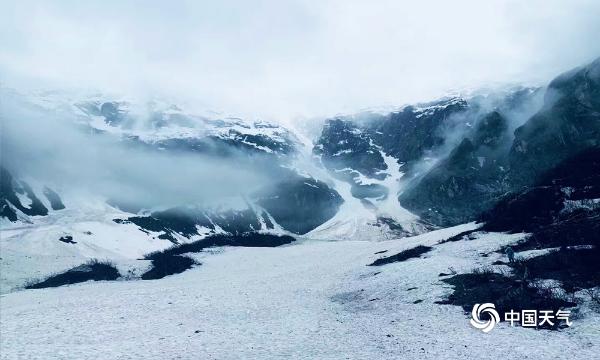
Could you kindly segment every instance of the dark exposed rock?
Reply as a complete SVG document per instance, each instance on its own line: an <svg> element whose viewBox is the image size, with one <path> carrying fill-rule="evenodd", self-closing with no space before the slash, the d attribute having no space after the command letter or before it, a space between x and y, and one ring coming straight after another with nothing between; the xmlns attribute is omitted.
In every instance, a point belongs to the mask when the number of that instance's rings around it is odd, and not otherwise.
<svg viewBox="0 0 600 360"><path fill-rule="evenodd" d="M600 58L589 65L572 70L559 76L551 82L546 93L544 107L526 123L515 131L515 140L510 152L511 179L516 186L527 186L538 180L540 176L566 159L588 148L600 146Z"/></svg>
<svg viewBox="0 0 600 360"><path fill-rule="evenodd" d="M249 208L245 210L230 210L219 212L212 212L208 210L193 208L178 207L162 211L153 212L150 216L137 216L129 217L126 221L135 224L144 230L161 233L158 237L177 243L175 233L188 238L194 235L198 235L198 227L215 230L217 226L228 233L235 234L258 230L260 229L260 223L254 212ZM123 223L124 221L120 219L113 220L118 223Z"/></svg>
<svg viewBox="0 0 600 360"><path fill-rule="evenodd" d="M334 119L327 122L323 128L321 136L316 145L314 150L315 154L320 155L322 163L328 168L334 171L348 168L353 169L367 176L379 179L386 178L378 172L387 169L387 167L381 154L377 149L372 146L369 134L350 121L339 119Z"/></svg>
<svg viewBox="0 0 600 360"><path fill-rule="evenodd" d="M233 130L229 130L229 136L225 138L214 138L215 141L221 141L235 148L246 151L255 152L264 152L266 148L273 153L281 155L289 155L295 152L294 144L291 140L287 141L277 141L270 137L262 134L243 134Z"/></svg>
<svg viewBox="0 0 600 360"><path fill-rule="evenodd" d="M292 154L295 150L292 142L286 142L276 141L265 135L252 135L244 134L231 130L228 137L208 136L200 138L177 138L161 140L152 143L152 146L162 150L178 152L195 152L220 157L243 156L251 156L260 155L270 157L280 155L287 155Z"/></svg>
<svg viewBox="0 0 600 360"><path fill-rule="evenodd" d="M48 210L35 194L27 182L15 180L8 171L2 167L0 167L0 215L12 221L16 221L18 218L14 208L29 216L42 216L48 214ZM31 202L28 206L22 204L17 194L28 197Z"/></svg>
<svg viewBox="0 0 600 360"><path fill-rule="evenodd" d="M514 141L507 130L512 129L504 118L503 111L509 110L511 105L523 103L525 96L521 93L508 99L507 104L490 113L477 123L473 131L444 159L437 164L423 177L413 182L399 198L402 205L434 224L447 226L473 220L481 213L489 210L505 195L536 184L545 173L570 157L586 149L600 146L600 58L590 65L573 70L558 77L550 83L545 95L544 105L540 110L514 132ZM522 196L532 196L542 201L540 194L522 192ZM538 189L528 191L541 193L547 190ZM551 205L539 203L539 208Z"/></svg>
<svg viewBox="0 0 600 360"><path fill-rule="evenodd" d="M313 151L321 157L322 163L338 177L352 183L356 183L357 172L368 177L381 180L386 177L382 171L387 169L381 151L396 158L399 163L410 163L419 159L428 151L444 143L444 138L441 129L452 115L463 112L468 108L465 100L458 98L450 98L435 102L419 105L419 107L408 106L399 111L384 115L380 115L372 113L361 113L356 115L336 118L327 121Z"/></svg>
<svg viewBox="0 0 600 360"><path fill-rule="evenodd" d="M420 159L425 153L444 142L443 133L439 130L452 115L465 111L468 107L467 101L460 98L450 98L430 103L421 104L417 107L409 106L400 111L389 114L383 121L372 121L368 123L369 133L375 142L383 149L385 153L394 157L400 162L407 163Z"/></svg>
<svg viewBox="0 0 600 360"><path fill-rule="evenodd" d="M482 212L490 208L495 202L497 197L505 192L507 187L504 180L504 167L503 150L508 150L509 140L507 132L508 126L505 118L497 112L492 112L483 117L478 123L470 137L466 138L443 160L431 170L420 180L404 191L399 198L401 204L419 215L426 220L438 225L452 225L469 221Z"/></svg>
<svg viewBox="0 0 600 360"><path fill-rule="evenodd" d="M141 229L160 233L160 238L167 239L173 242L177 242L177 234L188 238L198 234L198 227L210 231L224 231L230 234L238 234L260 230L275 229L272 219L285 229L298 234L303 234L315 228L335 215L342 201L338 193L322 182L315 179L302 177L291 171L281 169L278 173L280 181L252 195L245 208L232 210L222 209L217 210L195 206L179 207L153 212L149 215L140 215L129 217L126 221L138 225ZM123 221L116 218L115 222L122 223Z"/></svg>
<svg viewBox="0 0 600 360"><path fill-rule="evenodd" d="M263 220L265 223L267 229L274 229L274 226L269 217L267 213L265 212L263 212L262 215Z"/></svg>
<svg viewBox="0 0 600 360"><path fill-rule="evenodd" d="M291 177L276 184L271 188L257 195L257 203L270 213L275 221L285 229L298 234L305 234L331 218L335 215L343 201L339 194L330 188L324 183L315 179L303 177Z"/></svg>
<svg viewBox="0 0 600 360"><path fill-rule="evenodd" d="M43 192L47 199L48 199L53 210L61 210L65 208L65 207L60 197L56 192L51 189L47 187L44 187Z"/></svg>
<svg viewBox="0 0 600 360"><path fill-rule="evenodd" d="M383 216L379 216L377 219L378 224L384 224L388 226L391 231L396 232L400 232L404 233L405 231L403 227L397 222L393 219L388 217Z"/></svg>

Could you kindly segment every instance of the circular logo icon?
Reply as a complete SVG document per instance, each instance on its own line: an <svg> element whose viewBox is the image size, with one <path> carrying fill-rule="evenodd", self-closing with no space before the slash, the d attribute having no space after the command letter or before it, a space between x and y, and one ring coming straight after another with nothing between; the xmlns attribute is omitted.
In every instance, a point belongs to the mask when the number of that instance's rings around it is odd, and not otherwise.
<svg viewBox="0 0 600 360"><path fill-rule="evenodd" d="M483 332L487 333L493 329L496 324L501 320L498 313L495 309L495 305L491 303L485 303L483 304L475 304L472 310L472 318L470 322L472 326L483 331ZM489 320L481 320L481 315L485 313L489 315Z"/></svg>

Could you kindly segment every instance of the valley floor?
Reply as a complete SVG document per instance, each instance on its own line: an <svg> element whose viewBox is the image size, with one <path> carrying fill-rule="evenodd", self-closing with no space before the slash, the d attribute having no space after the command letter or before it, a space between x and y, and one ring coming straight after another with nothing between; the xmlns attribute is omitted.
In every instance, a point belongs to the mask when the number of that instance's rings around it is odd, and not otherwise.
<svg viewBox="0 0 600 360"><path fill-rule="evenodd" d="M225 248L196 255L202 265L181 274L158 280L142 281L93 282L51 289L18 291L2 295L0 299L0 354L2 359L79 359L90 358L113 359L238 359L242 358L377 359L532 358L596 358L600 352L600 316L593 311L573 320L573 327L557 331L512 328L503 322L487 334L470 326L468 316L460 307L435 304L451 292L450 286L441 282L439 274L451 267L459 273L491 263L501 256L494 252L499 246L516 241L520 235L486 234L474 240L453 242L436 245L438 241L475 227L473 223L408 238L382 242L350 241L334 242L307 240L277 248ZM365 266L383 255L390 255L417 245L429 245L435 248L422 257L379 267Z"/></svg>

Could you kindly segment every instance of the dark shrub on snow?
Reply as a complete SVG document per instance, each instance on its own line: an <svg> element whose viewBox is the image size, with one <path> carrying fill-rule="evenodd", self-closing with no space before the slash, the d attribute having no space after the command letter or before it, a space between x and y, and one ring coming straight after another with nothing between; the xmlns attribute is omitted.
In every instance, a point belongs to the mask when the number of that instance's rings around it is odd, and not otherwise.
<svg viewBox="0 0 600 360"><path fill-rule="evenodd" d="M88 281L115 280L121 276L115 266L109 262L105 262L94 259L83 264L68 270L65 272L53 275L42 281L33 283L26 286L27 289L38 289L52 287L56 287L71 284L84 282Z"/></svg>

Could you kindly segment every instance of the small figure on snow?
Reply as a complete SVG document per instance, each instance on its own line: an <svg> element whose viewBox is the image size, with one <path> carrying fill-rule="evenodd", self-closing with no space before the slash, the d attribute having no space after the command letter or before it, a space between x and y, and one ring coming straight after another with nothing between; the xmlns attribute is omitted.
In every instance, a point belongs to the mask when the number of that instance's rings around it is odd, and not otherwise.
<svg viewBox="0 0 600 360"><path fill-rule="evenodd" d="M515 255L514 249L513 251L512 247L508 246L505 251L506 254L510 263L513 263L515 259L514 257Z"/></svg>

